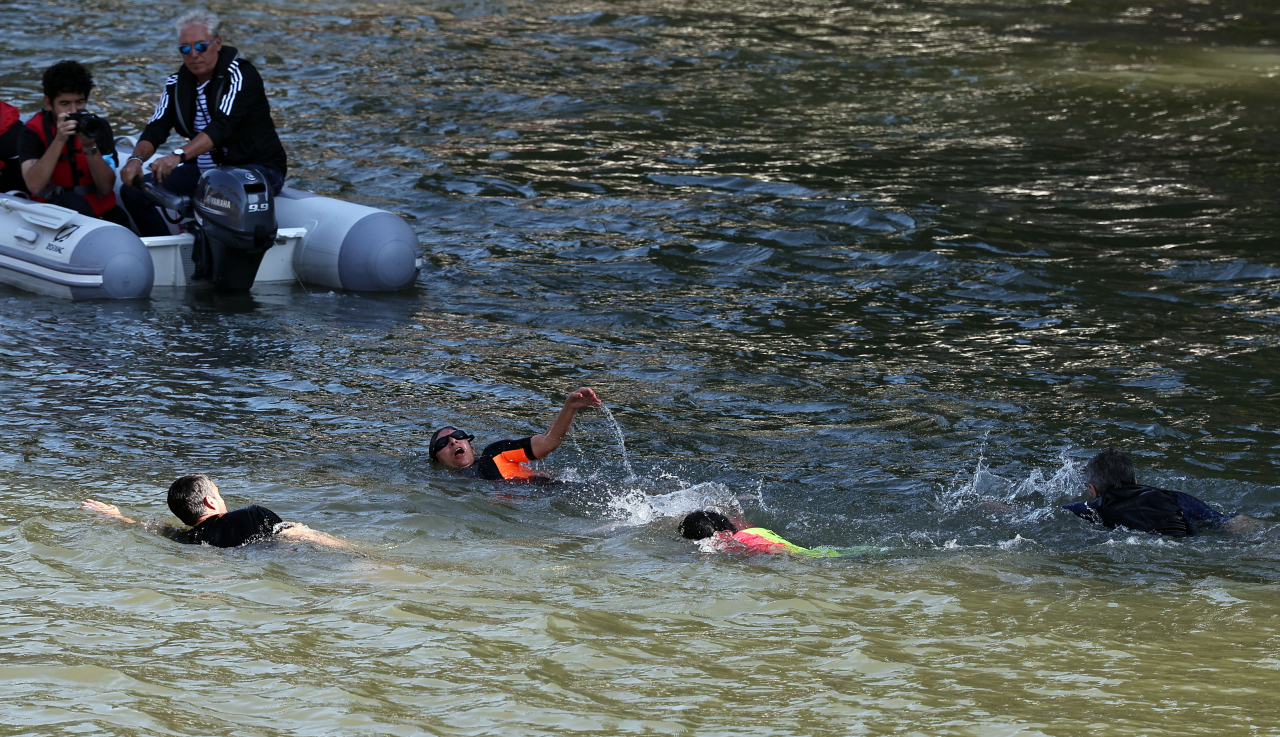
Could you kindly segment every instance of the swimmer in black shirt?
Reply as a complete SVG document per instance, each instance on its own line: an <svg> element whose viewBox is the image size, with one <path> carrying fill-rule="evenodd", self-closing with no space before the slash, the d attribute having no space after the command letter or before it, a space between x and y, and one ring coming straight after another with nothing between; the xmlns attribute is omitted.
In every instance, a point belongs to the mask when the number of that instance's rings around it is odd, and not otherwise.
<svg viewBox="0 0 1280 737"><path fill-rule="evenodd" d="M271 510L255 505L229 512L217 486L205 474L187 474L176 480L169 488L168 502L171 512L192 528L174 531L170 536L178 542L228 548L278 537L284 539L306 541L329 547L349 548L350 544L297 523L284 521ZM80 504L82 508L129 523L137 522L123 516L117 507L92 500L86 500Z"/></svg>

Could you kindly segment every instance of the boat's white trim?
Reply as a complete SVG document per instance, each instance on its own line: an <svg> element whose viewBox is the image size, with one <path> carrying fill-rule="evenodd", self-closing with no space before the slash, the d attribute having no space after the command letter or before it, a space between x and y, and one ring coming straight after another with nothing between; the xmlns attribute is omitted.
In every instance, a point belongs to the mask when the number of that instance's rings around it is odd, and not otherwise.
<svg viewBox="0 0 1280 737"><path fill-rule="evenodd" d="M42 279L60 285L72 287L100 287L104 283L101 274L70 274L12 257L0 254L0 268L6 269Z"/></svg>
<svg viewBox="0 0 1280 737"><path fill-rule="evenodd" d="M193 237L189 232L175 235L146 237L139 239L149 248L156 248L172 246L181 246L193 243ZM290 239L302 239L307 233L307 228L281 228L277 230L276 245L281 245Z"/></svg>
<svg viewBox="0 0 1280 737"><path fill-rule="evenodd" d="M154 248L173 246L182 246L193 242L193 236L185 233L177 235L145 237L140 239L149 249Z"/></svg>
<svg viewBox="0 0 1280 737"><path fill-rule="evenodd" d="M72 299L74 296L72 288L64 285L54 284L46 280L0 267L0 282L30 292L65 299Z"/></svg>
<svg viewBox="0 0 1280 737"><path fill-rule="evenodd" d="M155 274L154 287L178 287L189 286L187 275L188 260L184 260L182 249L191 245L195 239L189 233L141 238L152 258ZM255 279L255 284L290 283L297 280L293 262L295 248L307 234L307 228L278 228L275 244L264 256Z"/></svg>

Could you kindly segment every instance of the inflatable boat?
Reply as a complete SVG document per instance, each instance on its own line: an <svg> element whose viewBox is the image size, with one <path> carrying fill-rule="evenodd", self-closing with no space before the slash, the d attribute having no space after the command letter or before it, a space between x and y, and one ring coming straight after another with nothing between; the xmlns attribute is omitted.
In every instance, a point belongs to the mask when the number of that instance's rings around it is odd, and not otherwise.
<svg viewBox="0 0 1280 737"><path fill-rule="evenodd" d="M423 264L423 250L412 228L399 216L374 208L286 188L274 196L253 171L225 167L206 172L193 198L179 198L153 187L149 190L158 206L168 210L175 234L141 239L126 228L55 206L0 193L0 281L36 293L72 299L133 299L149 297L154 287L184 287L202 283L239 291L257 284L300 282L317 286L356 291L393 291L413 285ZM127 159L133 140L118 140L119 160Z"/></svg>

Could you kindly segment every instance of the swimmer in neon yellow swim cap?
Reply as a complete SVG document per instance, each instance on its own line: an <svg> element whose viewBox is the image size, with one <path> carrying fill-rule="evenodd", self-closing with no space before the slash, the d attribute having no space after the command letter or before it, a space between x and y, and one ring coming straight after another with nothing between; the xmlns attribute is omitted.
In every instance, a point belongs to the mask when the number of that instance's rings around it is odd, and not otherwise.
<svg viewBox="0 0 1280 737"><path fill-rule="evenodd" d="M770 530L756 527L746 527L740 530L723 514L713 511L696 511L686 516L680 523L679 532L683 537L693 540L715 538L726 550L744 552L750 554L794 554L812 557L838 557L843 553L830 549L807 549L789 542Z"/></svg>

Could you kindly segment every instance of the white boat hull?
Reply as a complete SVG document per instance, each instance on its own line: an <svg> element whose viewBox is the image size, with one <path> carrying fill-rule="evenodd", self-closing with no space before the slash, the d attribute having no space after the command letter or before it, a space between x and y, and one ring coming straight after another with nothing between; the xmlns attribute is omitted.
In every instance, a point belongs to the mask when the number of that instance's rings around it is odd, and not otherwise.
<svg viewBox="0 0 1280 737"><path fill-rule="evenodd" d="M0 282L32 292L70 299L131 299L148 297L153 287L185 287L206 284L192 281L192 237L185 233L141 239L125 228L62 208L0 194ZM414 284L424 262L422 248L414 231L402 218L382 210L285 188L274 200L278 230L276 243L264 254L253 285L301 282L317 286L356 291L395 291Z"/></svg>
<svg viewBox="0 0 1280 737"><path fill-rule="evenodd" d="M148 297L154 284L154 264L148 250L134 234L126 228L51 205L36 203L0 194L0 281L31 292L70 299L134 299Z"/></svg>

